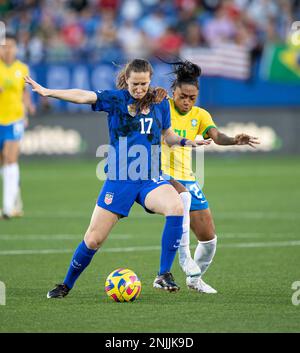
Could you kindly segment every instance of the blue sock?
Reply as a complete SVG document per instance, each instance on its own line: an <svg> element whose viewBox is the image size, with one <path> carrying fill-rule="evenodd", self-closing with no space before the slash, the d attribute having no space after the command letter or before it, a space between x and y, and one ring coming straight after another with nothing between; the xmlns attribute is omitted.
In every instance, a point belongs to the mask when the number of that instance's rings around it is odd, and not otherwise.
<svg viewBox="0 0 300 353"><path fill-rule="evenodd" d="M74 254L67 274L65 278L63 283L70 289L73 287L75 282L79 276L89 264L97 250L89 249L86 245L84 241L82 241L76 249Z"/></svg>
<svg viewBox="0 0 300 353"><path fill-rule="evenodd" d="M166 272L170 272L172 265L176 255L176 253L179 247L183 231L183 216L167 216L165 225L162 237L161 248L160 269L159 274L162 274Z"/></svg>

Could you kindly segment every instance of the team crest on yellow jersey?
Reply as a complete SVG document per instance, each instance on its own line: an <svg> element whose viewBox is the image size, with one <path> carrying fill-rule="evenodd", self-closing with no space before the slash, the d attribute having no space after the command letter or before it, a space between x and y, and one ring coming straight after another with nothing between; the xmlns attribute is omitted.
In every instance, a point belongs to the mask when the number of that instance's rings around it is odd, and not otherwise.
<svg viewBox="0 0 300 353"><path fill-rule="evenodd" d="M192 119L191 122L192 127L196 127L198 122L197 123L197 119Z"/></svg>
<svg viewBox="0 0 300 353"><path fill-rule="evenodd" d="M22 77L22 72L19 70L18 69L15 73L15 77L19 78Z"/></svg>

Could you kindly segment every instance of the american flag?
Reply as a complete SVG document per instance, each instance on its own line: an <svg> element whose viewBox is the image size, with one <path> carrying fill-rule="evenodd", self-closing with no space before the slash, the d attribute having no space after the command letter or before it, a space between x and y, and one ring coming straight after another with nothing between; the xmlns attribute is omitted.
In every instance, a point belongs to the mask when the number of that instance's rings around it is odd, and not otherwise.
<svg viewBox="0 0 300 353"><path fill-rule="evenodd" d="M232 43L223 43L207 48L186 48L182 50L181 57L194 63L201 67L203 76L218 76L238 79L245 80L249 78L251 66L250 55L249 50L245 47Z"/></svg>

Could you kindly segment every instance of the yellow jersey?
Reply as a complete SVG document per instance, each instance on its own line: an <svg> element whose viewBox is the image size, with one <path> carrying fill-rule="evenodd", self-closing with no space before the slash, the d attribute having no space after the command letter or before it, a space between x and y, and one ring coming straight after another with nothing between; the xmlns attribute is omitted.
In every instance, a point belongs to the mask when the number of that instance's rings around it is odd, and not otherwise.
<svg viewBox="0 0 300 353"><path fill-rule="evenodd" d="M13 123L24 118L25 112L23 101L23 94L25 86L24 76L29 74L28 66L16 59L11 65L6 65L0 58L0 125L8 125Z"/></svg>
<svg viewBox="0 0 300 353"><path fill-rule="evenodd" d="M175 107L173 99L169 99L171 118L171 126L175 133L184 138L195 140L197 135L201 135L205 138L208 138L207 131L211 128L216 126L210 114L205 110L199 107L194 106L189 112L185 114L179 113ZM162 143L161 165L163 173L168 175L177 180L195 181L195 177L192 171L192 153L191 148L181 147L182 146L168 147L163 140Z"/></svg>

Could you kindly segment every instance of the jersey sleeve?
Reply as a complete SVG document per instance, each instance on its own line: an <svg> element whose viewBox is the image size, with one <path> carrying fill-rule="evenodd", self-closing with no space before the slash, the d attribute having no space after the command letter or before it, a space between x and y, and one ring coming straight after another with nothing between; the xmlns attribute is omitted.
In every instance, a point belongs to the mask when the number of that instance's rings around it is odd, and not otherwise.
<svg viewBox="0 0 300 353"><path fill-rule="evenodd" d="M163 110L162 117L162 129L165 130L171 127L171 118L170 107L169 103L167 99L163 99L165 100L162 103Z"/></svg>
<svg viewBox="0 0 300 353"><path fill-rule="evenodd" d="M101 111L110 112L112 107L112 91L106 90L97 90L95 92L97 96L97 101L93 104L91 106L92 110L95 111Z"/></svg>
<svg viewBox="0 0 300 353"><path fill-rule="evenodd" d="M203 109L201 109L199 113L201 116L201 118L198 133L196 134L201 135L202 135L204 139L208 138L209 137L207 134L208 130L211 128L215 128L217 127L212 118L210 114L210 113Z"/></svg>

